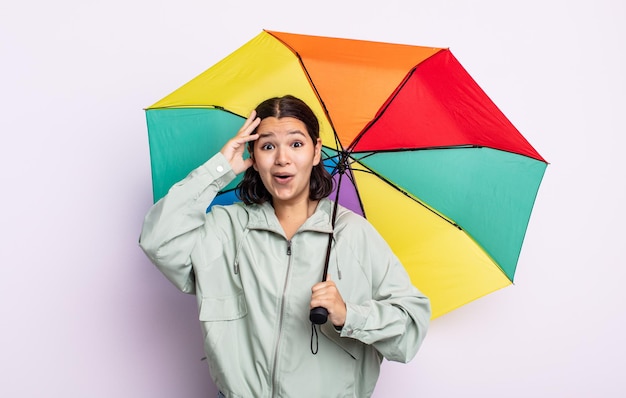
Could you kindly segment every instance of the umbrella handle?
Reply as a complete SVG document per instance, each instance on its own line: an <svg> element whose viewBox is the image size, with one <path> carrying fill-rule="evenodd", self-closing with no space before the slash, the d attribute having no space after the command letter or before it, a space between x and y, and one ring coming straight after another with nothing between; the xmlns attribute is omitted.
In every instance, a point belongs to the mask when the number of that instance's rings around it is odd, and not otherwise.
<svg viewBox="0 0 626 398"><path fill-rule="evenodd" d="M309 318L312 323L318 325L319 325L323 324L327 322L328 314L328 312L326 308L322 307L316 307L312 309L311 309Z"/></svg>

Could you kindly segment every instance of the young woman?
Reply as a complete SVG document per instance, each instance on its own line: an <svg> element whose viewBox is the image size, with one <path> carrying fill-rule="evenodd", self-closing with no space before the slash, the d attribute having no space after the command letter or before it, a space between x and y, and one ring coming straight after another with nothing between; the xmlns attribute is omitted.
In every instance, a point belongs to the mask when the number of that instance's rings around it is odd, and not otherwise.
<svg viewBox="0 0 626 398"><path fill-rule="evenodd" d="M382 359L406 362L414 357L425 335L430 317L429 300L412 285L405 270L383 239L367 220L342 207L338 207L334 228L331 222L333 203L327 197L332 189L332 179L322 164L318 121L307 104L292 96L267 99L253 111L240 130L218 153L170 190L146 215L139 244L151 260L180 291L197 295L200 319L211 376L224 397L370 397L374 389ZM243 171L244 177L238 188L242 203L206 209L219 191ZM309 311L317 306L328 310L328 321L320 326L314 349ZM321 282L329 236L333 235L327 279ZM246 145L251 155L243 158Z"/></svg>

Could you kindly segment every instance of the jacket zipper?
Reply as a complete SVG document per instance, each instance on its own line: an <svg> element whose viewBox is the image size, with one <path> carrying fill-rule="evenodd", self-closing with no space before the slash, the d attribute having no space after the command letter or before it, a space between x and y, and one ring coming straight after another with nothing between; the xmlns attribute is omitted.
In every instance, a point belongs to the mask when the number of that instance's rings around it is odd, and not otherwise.
<svg viewBox="0 0 626 398"><path fill-rule="evenodd" d="M240 267L239 266L239 257L242 250L242 247L249 231L250 230L246 227L242 238L240 241L236 251L235 259L233 265L233 271L235 275L239 274Z"/></svg>
<svg viewBox="0 0 626 398"><path fill-rule="evenodd" d="M292 254L291 244L292 244L291 240L288 240L286 253L288 257L288 265L283 288L282 295L280 310L279 314L278 335L275 348L273 369L272 372L272 392L271 396L275 396L277 387L277 383L276 379L278 359L278 353L281 339L281 335L284 312L285 301L285 297L287 288L291 266Z"/></svg>

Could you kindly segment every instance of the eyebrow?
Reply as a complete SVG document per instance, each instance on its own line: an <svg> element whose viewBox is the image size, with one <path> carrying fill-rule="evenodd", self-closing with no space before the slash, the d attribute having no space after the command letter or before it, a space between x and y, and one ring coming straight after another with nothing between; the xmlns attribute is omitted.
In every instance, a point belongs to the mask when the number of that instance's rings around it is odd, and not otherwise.
<svg viewBox="0 0 626 398"><path fill-rule="evenodd" d="M306 134L300 130L292 130L294 131L290 131L286 134L291 135L301 135L305 137L306 139ZM267 132L259 134L259 139L272 136L275 136L275 133L271 131Z"/></svg>

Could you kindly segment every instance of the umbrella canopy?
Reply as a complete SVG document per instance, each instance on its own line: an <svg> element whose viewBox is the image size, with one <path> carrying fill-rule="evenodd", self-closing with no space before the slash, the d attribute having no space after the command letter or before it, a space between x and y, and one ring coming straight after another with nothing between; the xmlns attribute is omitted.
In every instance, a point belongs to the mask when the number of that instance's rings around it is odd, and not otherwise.
<svg viewBox="0 0 626 398"><path fill-rule="evenodd" d="M470 76L448 49L264 31L240 48L172 93L146 109L151 157L154 200L161 198L171 186L218 151L238 130L252 109L266 98L291 94L307 102L319 118L325 165L334 174L343 178L338 198L341 204L366 217L384 237L406 268L414 284L431 299L434 318L496 290L511 284L534 202L547 163L511 123ZM227 204L237 200L233 190L239 177L223 190L214 203Z"/></svg>

